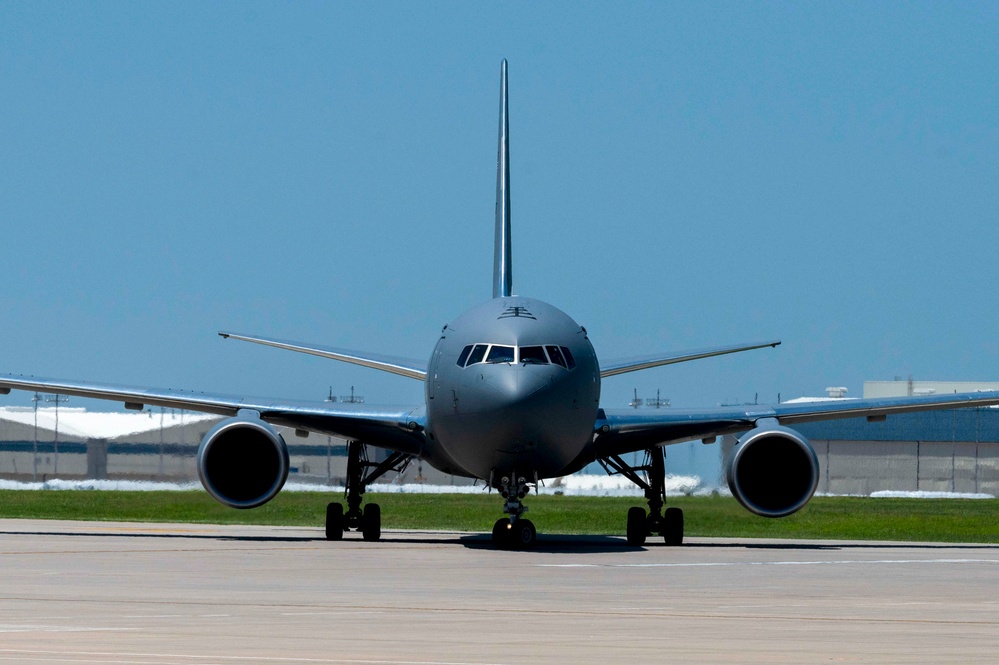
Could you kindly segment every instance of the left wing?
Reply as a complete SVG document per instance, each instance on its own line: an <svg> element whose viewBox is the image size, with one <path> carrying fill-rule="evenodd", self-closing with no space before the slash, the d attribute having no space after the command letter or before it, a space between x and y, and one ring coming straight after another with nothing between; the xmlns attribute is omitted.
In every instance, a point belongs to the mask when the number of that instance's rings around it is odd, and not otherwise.
<svg viewBox="0 0 999 665"><path fill-rule="evenodd" d="M778 340L764 341L677 352L672 352L629 358L611 360L606 363L602 363L601 378L671 364L751 350L769 347L776 347L782 343Z"/></svg>
<svg viewBox="0 0 999 665"><path fill-rule="evenodd" d="M11 390L42 391L67 395L123 402L128 409L140 410L146 405L183 409L225 416L234 416L242 409L257 411L263 421L283 426L364 441L376 446L418 455L424 446L425 407L379 407L308 401L294 401L265 398L257 398L170 389L144 388L102 383L64 381L12 375L0 375L0 394L7 394Z"/></svg>
<svg viewBox="0 0 999 665"><path fill-rule="evenodd" d="M770 405L755 405L698 409L665 409L651 413L627 409L610 410L600 409L595 425L594 453L596 457L619 454L701 438L706 439L720 435L745 431L753 428L759 419L774 419L786 426L804 422L866 416L870 419L881 419L893 414L919 411L999 405L999 391L911 397L863 399L849 399Z"/></svg>

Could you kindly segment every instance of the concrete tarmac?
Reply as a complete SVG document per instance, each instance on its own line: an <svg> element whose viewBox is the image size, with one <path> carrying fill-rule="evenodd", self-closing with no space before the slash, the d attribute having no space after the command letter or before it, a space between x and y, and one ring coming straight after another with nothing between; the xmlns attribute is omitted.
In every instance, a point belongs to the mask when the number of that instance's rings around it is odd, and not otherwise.
<svg viewBox="0 0 999 665"><path fill-rule="evenodd" d="M365 543L354 533L338 544L324 541L320 529L263 527L0 520L0 662L30 663L187 664L447 664L660 662L687 663L993 663L999 661L999 546L696 539L681 547L629 548L622 538L543 536L532 552L493 551L485 534L386 532L382 543Z"/></svg>

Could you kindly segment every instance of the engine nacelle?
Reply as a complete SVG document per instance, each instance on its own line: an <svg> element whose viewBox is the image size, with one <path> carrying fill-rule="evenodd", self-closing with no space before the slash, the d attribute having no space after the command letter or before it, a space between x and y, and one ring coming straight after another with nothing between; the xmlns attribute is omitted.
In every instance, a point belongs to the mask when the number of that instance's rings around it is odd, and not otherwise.
<svg viewBox="0 0 999 665"><path fill-rule="evenodd" d="M809 501L817 488L819 477L819 468L817 456L808 441L795 430L776 425L765 427L758 427L744 434L739 440L728 462L727 471L729 488L741 505L751 512L766 517L784 517L797 511Z"/></svg>
<svg viewBox="0 0 999 665"><path fill-rule="evenodd" d="M253 508L268 502L282 489L289 471L289 456L285 440L273 427L258 418L240 415L221 422L206 434L198 449L197 468L202 484L212 497L221 503L234 508Z"/></svg>

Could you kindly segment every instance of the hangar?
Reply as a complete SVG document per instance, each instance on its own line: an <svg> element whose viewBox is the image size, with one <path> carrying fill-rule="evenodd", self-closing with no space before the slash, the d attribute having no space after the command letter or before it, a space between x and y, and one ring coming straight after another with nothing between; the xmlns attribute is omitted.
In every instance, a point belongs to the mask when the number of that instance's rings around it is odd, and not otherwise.
<svg viewBox="0 0 999 665"><path fill-rule="evenodd" d="M830 494L867 495L877 492L940 492L999 495L999 409L986 407L898 414L878 423L856 418L801 424L797 429L810 440L818 455L821 474L818 492ZM196 455L201 438L220 419L215 416L168 409L148 409L140 412L104 413L60 406L0 408L0 479L24 482L42 482L58 478L67 480L102 479L185 483L197 482ZM291 429L279 428L289 447L291 470L288 482L342 487L346 472L346 441L335 437L315 435L299 439ZM909 381L877 382L874 389L890 394L925 394L929 391L996 389L999 385ZM470 480L440 473L428 466L414 462L397 482L468 485ZM726 459L736 439L727 435L717 448L719 461ZM669 448L675 460L681 449Z"/></svg>
<svg viewBox="0 0 999 665"><path fill-rule="evenodd" d="M73 480L121 480L181 483L198 482L196 456L200 440L222 417L172 409L147 409L140 412L108 413L56 406L52 407L0 407L0 479L24 482L43 482L54 479ZM289 482L320 485L343 486L346 473L346 440L313 434L306 438L298 438L293 429L278 427L278 431L287 442L291 466ZM401 481L440 484L471 484L469 480L443 474L414 462L406 471Z"/></svg>
<svg viewBox="0 0 999 665"><path fill-rule="evenodd" d="M869 495L876 492L934 492L999 495L999 408L980 408L944 410L893 415L882 421L868 422L866 418L853 418L796 425L796 429L810 441L819 459L820 477L817 493L840 495ZM722 442L723 460L735 442L735 437L725 436Z"/></svg>
<svg viewBox="0 0 999 665"><path fill-rule="evenodd" d="M817 493L840 495L869 495L876 492L920 492L999 495L999 407L982 407L969 409L951 409L898 414L882 419L853 418L798 424L795 428L810 441L819 459L820 477ZM897 377L891 381L864 381L863 398L895 397L999 390L999 382L935 381L916 381L911 376L907 379ZM846 387L829 387L825 398L800 398L796 401L848 399ZM735 443L735 437L723 437L722 455L724 460Z"/></svg>

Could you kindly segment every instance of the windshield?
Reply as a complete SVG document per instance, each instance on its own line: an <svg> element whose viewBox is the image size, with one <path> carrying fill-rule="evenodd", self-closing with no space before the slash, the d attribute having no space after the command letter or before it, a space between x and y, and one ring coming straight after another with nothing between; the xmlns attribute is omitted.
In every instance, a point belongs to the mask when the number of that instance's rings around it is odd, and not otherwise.
<svg viewBox="0 0 999 665"><path fill-rule="evenodd" d="M464 346L457 359L458 366L466 367L480 363L499 364L513 364L515 360L524 365L530 364L543 365L554 364L570 370L575 367L575 362L568 348L564 346L549 345L545 346L540 345L519 347L494 344L481 343Z"/></svg>
<svg viewBox="0 0 999 665"><path fill-rule="evenodd" d="M507 346L493 345L490 350L486 359L486 363L510 363L514 362L515 347Z"/></svg>
<svg viewBox="0 0 999 665"><path fill-rule="evenodd" d="M524 364L548 364L548 360L542 346L526 346L520 348L520 362Z"/></svg>

